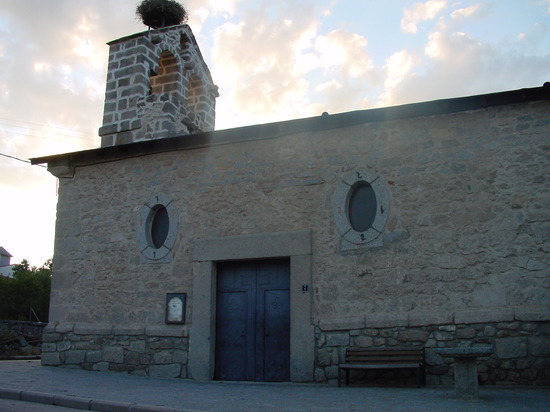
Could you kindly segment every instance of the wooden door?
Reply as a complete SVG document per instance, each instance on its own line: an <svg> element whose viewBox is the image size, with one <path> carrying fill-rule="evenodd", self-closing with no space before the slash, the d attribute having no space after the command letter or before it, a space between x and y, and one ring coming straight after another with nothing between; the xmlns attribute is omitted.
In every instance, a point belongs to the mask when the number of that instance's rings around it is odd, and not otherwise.
<svg viewBox="0 0 550 412"><path fill-rule="evenodd" d="M215 379L224 380L265 381L289 381L290 347L290 309L289 276L290 272L289 259L271 259L248 261L218 263L216 331L216 356Z"/></svg>

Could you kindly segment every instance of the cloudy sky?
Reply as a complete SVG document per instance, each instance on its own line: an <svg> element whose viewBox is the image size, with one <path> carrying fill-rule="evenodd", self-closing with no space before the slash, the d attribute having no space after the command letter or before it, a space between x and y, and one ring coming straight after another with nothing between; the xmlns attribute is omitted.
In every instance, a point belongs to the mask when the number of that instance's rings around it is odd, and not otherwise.
<svg viewBox="0 0 550 412"><path fill-rule="evenodd" d="M217 129L320 115L324 111L332 113L539 86L550 79L550 0L438 0L420 1L398 0L187 0L183 2L190 15L189 22L220 91L217 103ZM25 159L98 147L100 143L97 133L102 117L108 49L106 42L146 29L135 17L136 0L0 0L0 195L0 244L13 255L12 264L25 259L38 266L53 255L53 245L57 181L46 170L5 156Z"/></svg>

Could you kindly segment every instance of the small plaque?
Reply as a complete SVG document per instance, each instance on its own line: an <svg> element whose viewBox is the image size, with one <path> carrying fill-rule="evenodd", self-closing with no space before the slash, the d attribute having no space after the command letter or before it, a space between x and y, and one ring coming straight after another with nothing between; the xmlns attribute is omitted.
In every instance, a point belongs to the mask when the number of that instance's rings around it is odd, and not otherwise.
<svg viewBox="0 0 550 412"><path fill-rule="evenodd" d="M166 298L166 309L165 324L185 324L186 295L186 293L167 293Z"/></svg>

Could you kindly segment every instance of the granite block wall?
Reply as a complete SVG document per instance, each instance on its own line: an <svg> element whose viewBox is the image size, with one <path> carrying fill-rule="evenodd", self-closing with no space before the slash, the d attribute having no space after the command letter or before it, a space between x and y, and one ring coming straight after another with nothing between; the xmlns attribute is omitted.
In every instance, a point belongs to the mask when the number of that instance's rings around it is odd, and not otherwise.
<svg viewBox="0 0 550 412"><path fill-rule="evenodd" d="M98 133L102 138L102 147L129 143L137 141L164 137L168 134L187 134L192 132L213 130L215 123L215 100L218 95L217 87L213 84L210 74L191 31L187 24L141 33L110 42L103 124Z"/></svg>
<svg viewBox="0 0 550 412"><path fill-rule="evenodd" d="M233 141L76 167L74 177L60 179L50 320L54 323L147 327L164 325L166 293L187 293L187 318L192 320L193 274L197 269L191 252L197 239L308 230L312 232L311 281L312 323L318 327L314 380L329 381L334 378L335 349L354 344L392 345L408 334L412 343L430 345L462 345L486 342L498 349L483 373L487 382L534 383L547 382L548 378L537 365L548 363L544 348L550 315L550 185L549 102L531 102L442 115L366 123L337 129L285 135L236 137ZM333 193L344 175L359 169L375 170L388 187L391 210L381 247L342 251L341 237L334 222ZM169 262L143 264L138 246L136 221L143 203L160 192L170 196L178 214L178 231ZM450 372L446 362L430 365L430 383L447 383ZM52 347L51 356L62 351Z"/></svg>

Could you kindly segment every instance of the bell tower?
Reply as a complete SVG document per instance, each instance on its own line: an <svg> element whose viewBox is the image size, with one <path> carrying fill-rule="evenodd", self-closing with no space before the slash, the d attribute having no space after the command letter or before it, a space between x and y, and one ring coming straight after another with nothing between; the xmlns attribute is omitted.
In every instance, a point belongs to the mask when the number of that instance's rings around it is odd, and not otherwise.
<svg viewBox="0 0 550 412"><path fill-rule="evenodd" d="M103 120L103 124L99 131L102 147L125 144L139 141L214 130L215 122L215 99L219 96L218 87L214 84L209 70L202 56L197 43L188 25L178 25L131 35L108 43L109 47L109 59Z"/></svg>

